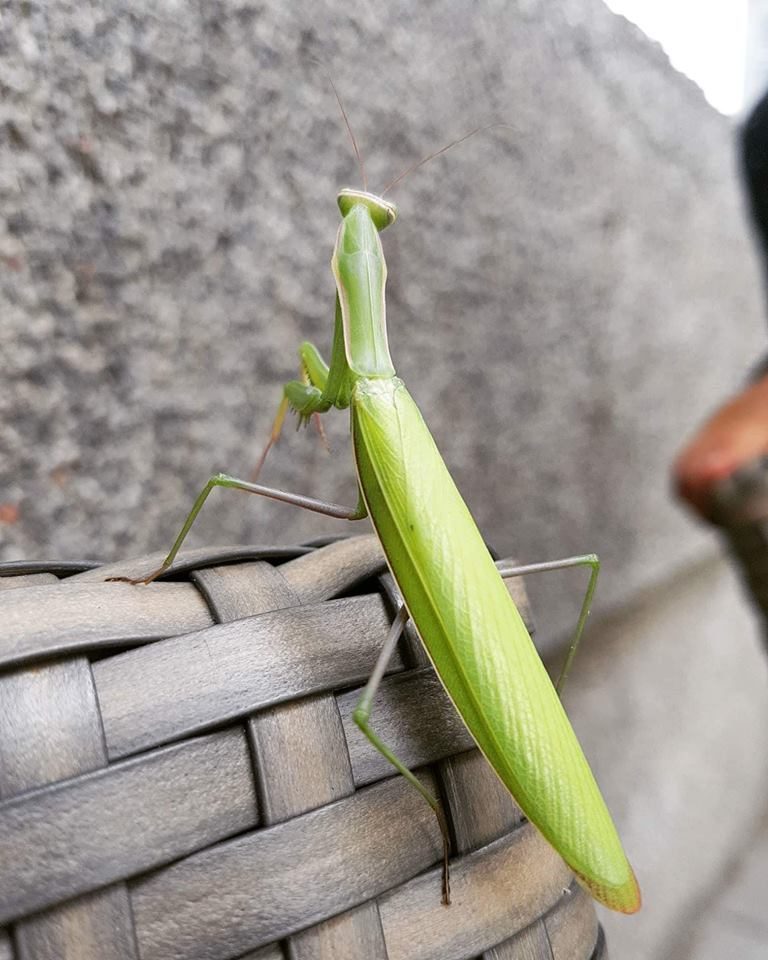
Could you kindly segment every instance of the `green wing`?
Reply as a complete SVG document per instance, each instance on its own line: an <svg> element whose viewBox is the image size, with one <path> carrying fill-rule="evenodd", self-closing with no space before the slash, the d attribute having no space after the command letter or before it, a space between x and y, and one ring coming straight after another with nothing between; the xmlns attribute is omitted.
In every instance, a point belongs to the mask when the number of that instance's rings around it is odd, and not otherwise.
<svg viewBox="0 0 768 960"><path fill-rule="evenodd" d="M614 910L633 912L641 906L639 889L602 796L559 699L518 612L412 398L399 379L362 379L355 385L352 406L352 433L359 479L365 502L409 611L434 666L475 741L525 813L569 865L595 898Z"/></svg>

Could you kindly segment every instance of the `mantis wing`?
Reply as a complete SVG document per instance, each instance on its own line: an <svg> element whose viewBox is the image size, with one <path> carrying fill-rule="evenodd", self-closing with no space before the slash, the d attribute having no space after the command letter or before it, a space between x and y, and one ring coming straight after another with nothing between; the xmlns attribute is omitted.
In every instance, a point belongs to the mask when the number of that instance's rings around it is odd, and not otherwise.
<svg viewBox="0 0 768 960"><path fill-rule="evenodd" d="M640 892L609 813L558 696L518 612L412 398L399 378L358 380L351 403L354 452L362 494L404 601L438 675L475 741L528 818L549 841L595 898L613 910L631 913L640 908Z"/></svg>

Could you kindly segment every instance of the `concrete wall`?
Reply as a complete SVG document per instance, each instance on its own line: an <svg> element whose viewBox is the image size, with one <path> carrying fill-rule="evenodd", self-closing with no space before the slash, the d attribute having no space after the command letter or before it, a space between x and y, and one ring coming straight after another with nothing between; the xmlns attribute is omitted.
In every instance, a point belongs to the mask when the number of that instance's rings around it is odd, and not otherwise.
<svg viewBox="0 0 768 960"><path fill-rule="evenodd" d="M713 826L736 793L743 823L757 807L768 710L752 625L719 567L707 582L697 565L712 544L668 503L667 465L681 439L724 392L733 389L764 344L762 292L737 189L730 125L639 31L595 0L535 0L372 4L116 3L108 5L26 4L0 21L3 55L0 160L0 365L0 516L12 521L0 527L1 557L119 557L168 545L193 496L213 469L245 474L257 457L301 338L329 344L333 297L329 260L336 226L335 189L359 176L319 57L335 78L365 156L371 185L377 189L411 162L478 124L500 119L514 126L482 133L406 181L395 193L402 217L387 234L390 335L394 360L423 410L483 530L499 550L529 561L597 549L606 563L597 610L612 618L595 632L570 698L576 720L627 831L648 903L637 921L609 921L618 957L656 957L721 871L730 843L712 842ZM196 526L196 542L290 542L340 527L294 510L219 492ZM265 482L353 503L354 489L343 415L330 426L334 457L311 436L288 435L263 475ZM572 624L582 584L574 573L532 587L545 644ZM695 876L680 876L683 852L701 855ZM674 869L661 853L676 850Z"/></svg>

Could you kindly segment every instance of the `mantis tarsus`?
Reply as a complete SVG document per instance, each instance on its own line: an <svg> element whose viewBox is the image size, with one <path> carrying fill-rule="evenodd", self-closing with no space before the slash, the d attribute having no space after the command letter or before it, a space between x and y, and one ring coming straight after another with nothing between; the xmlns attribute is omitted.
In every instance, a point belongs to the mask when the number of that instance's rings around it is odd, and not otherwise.
<svg viewBox="0 0 768 960"><path fill-rule="evenodd" d="M449 834L438 802L377 736L368 721L375 692L405 622L410 616L445 688L477 744L530 821L541 831L596 899L612 909L630 913L640 908L640 892L612 821L565 711L506 587L414 401L395 372L389 353L385 316L386 267L379 234L397 218L395 205L366 190L342 189L337 198L342 217L331 262L337 289L334 333L330 365L309 342L300 347L302 379L288 382L265 454L278 437L289 407L304 422L333 408L349 408L360 501L354 509L279 491L223 474L214 475L203 488L162 566L142 582L148 582L168 569L207 497L216 485L256 493L346 520L370 517L404 601L353 718L373 744L417 788L437 814L445 842L444 902L449 902L447 862ZM579 564L590 565L592 574L576 632L558 688L567 671L588 612L598 567L596 557L589 556L506 571L507 575Z"/></svg>

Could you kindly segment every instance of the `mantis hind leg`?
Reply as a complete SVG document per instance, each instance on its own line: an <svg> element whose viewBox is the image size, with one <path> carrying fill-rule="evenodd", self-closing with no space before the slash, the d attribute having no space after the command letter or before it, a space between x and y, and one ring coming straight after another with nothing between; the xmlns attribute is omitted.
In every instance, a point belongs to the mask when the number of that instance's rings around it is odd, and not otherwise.
<svg viewBox="0 0 768 960"><path fill-rule="evenodd" d="M256 481L271 449L280 438L287 413L292 408L298 415L300 424L313 419L324 442L325 435L318 415L329 409L330 404L322 397L328 380L329 370L318 349L308 342L303 342L299 350L301 380L290 381L283 387L283 397L272 425L268 440L249 478L252 483Z"/></svg>
<svg viewBox="0 0 768 960"><path fill-rule="evenodd" d="M556 561L509 567L497 563L500 574L504 579L540 572L566 569L579 566L586 566L590 568L590 575L576 627L570 641L564 663L555 686L556 692L560 694L572 666L589 614L600 570L600 562L597 554L586 554Z"/></svg>
<svg viewBox="0 0 768 960"><path fill-rule="evenodd" d="M373 671L353 711L353 720L369 741L421 795L433 810L437 818L443 840L442 903L450 905L450 888L449 865L450 837L446 820L440 803L412 772L375 733L370 724L373 701L387 666L394 652L398 640L409 618L408 610L403 604L398 611ZM576 627L570 642L565 662L556 685L556 691L560 693L573 661L589 614L600 568L599 558L594 553L555 561L518 566L508 566L498 564L500 574L504 579L540 572L586 566L590 568L590 576Z"/></svg>
<svg viewBox="0 0 768 960"><path fill-rule="evenodd" d="M353 712L353 720L372 744L422 796L435 813L443 841L442 900L445 905L450 903L449 858L450 837L446 820L440 803L415 775L377 735L369 723L374 698L403 629L409 617L406 607L402 606L396 616L372 674ZM266 487L219 473L211 477L199 494L172 547L159 568L147 577L135 580L119 577L110 579L127 580L132 583L150 583L170 567L207 498L216 486L237 489L289 503L333 517L352 520L364 517L366 512L362 498L354 509ZM508 578L534 573L585 565L591 568L590 578L575 632L570 644L565 663L555 688L559 693L566 678L574 657L588 616L600 566L598 557L593 554L556 561L515 567L500 566L499 571L503 577Z"/></svg>
<svg viewBox="0 0 768 960"><path fill-rule="evenodd" d="M396 615L372 673L356 705L352 715L354 721L370 742L422 796L435 813L440 828L443 844L442 887L442 902L446 905L450 904L449 862L450 840L447 824L440 803L415 775L374 732L369 722L373 701L387 666L394 652L398 640L409 617L407 610L403 605Z"/></svg>

